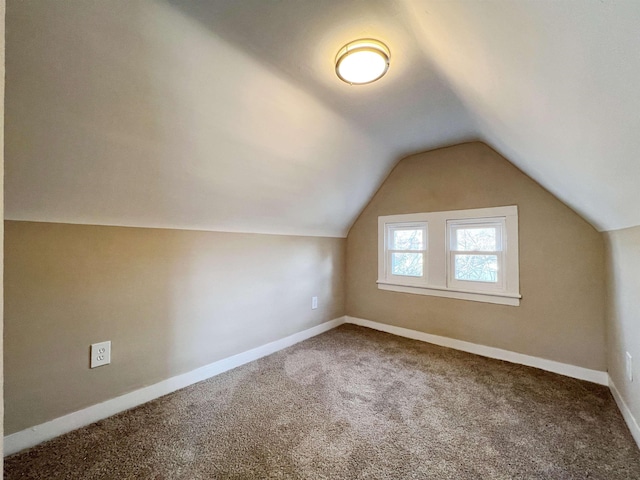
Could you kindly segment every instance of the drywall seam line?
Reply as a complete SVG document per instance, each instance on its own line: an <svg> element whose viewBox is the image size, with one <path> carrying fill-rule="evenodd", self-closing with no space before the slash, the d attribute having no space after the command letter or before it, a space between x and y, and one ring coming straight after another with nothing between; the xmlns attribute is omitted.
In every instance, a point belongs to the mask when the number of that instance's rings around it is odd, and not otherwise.
<svg viewBox="0 0 640 480"><path fill-rule="evenodd" d="M271 354L337 327L345 322L345 317L339 317L316 326L244 352L231 356L177 376L172 377L157 383L105 401L27 429L14 433L4 437L4 456L10 455L50 439L150 401L188 386L215 376L224 372Z"/></svg>
<svg viewBox="0 0 640 480"><path fill-rule="evenodd" d="M529 366L575 378L607 386L609 384L607 372L589 369L581 367L501 349L472 343L447 337L439 336L373 321L347 316L346 322L366 327L404 337L422 341L491 358L499 359L513 363Z"/></svg>

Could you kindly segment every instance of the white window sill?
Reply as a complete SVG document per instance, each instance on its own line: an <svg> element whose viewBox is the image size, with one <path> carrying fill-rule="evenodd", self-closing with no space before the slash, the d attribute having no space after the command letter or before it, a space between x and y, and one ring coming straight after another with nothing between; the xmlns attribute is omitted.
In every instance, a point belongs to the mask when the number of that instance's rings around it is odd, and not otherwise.
<svg viewBox="0 0 640 480"><path fill-rule="evenodd" d="M521 295L517 294L501 292L474 292L462 290L458 290L431 286L427 287L393 284L381 281L377 281L378 289L404 293L425 295L466 300L513 306L519 306Z"/></svg>

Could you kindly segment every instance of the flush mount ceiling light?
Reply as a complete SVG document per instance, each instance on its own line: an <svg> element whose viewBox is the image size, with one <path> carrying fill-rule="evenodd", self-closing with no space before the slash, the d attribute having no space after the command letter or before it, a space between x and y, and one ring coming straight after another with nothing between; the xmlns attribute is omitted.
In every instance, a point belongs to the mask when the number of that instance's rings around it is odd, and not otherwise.
<svg viewBox="0 0 640 480"><path fill-rule="evenodd" d="M342 47L337 54L335 61L335 68L337 76L343 81L352 85L358 85L367 84L375 81L382 77L387 71L389 67L390 55L389 48L383 43L377 40L371 39L360 39L351 42Z"/></svg>

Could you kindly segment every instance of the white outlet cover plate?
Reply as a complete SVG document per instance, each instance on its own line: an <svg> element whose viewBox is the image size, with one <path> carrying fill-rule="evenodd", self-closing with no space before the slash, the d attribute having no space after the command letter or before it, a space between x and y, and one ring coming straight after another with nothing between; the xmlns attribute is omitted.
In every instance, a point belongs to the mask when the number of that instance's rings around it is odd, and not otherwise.
<svg viewBox="0 0 640 480"><path fill-rule="evenodd" d="M627 377L629 382L633 382L633 375L632 358L631 354L628 352L626 352L626 371Z"/></svg>
<svg viewBox="0 0 640 480"><path fill-rule="evenodd" d="M317 309L318 307L318 298L319 297L315 296L313 297L312 298L312 309Z"/></svg>
<svg viewBox="0 0 640 480"><path fill-rule="evenodd" d="M107 342L102 342L91 345L91 359L90 368L93 368L109 364L111 355L111 341L105 341Z"/></svg>

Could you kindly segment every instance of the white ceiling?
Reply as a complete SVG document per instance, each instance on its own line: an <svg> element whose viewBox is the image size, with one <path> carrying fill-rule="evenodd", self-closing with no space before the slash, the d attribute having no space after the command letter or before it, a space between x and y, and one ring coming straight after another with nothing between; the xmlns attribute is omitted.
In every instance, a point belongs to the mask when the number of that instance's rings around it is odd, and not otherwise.
<svg viewBox="0 0 640 480"><path fill-rule="evenodd" d="M602 231L640 225L640 47L640 0L486 1L454 1L440 2L412 0L402 3L413 20L413 29L426 54L434 60L476 120L482 138Z"/></svg>
<svg viewBox="0 0 640 480"><path fill-rule="evenodd" d="M640 224L640 190L633 185L640 176L640 164L633 155L640 151L640 35L640 1L538 1L321 0L128 1L90 2L83 0L48 2L30 0L7 5L6 168L6 217L10 219L289 234L343 236L390 169L405 154L476 138L484 139L601 229L613 229ZM390 71L379 83L353 88L339 81L333 71L333 57L342 44L365 35L385 40L393 52Z"/></svg>

